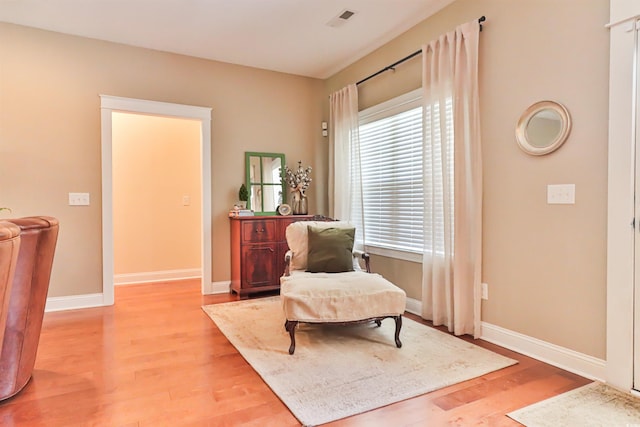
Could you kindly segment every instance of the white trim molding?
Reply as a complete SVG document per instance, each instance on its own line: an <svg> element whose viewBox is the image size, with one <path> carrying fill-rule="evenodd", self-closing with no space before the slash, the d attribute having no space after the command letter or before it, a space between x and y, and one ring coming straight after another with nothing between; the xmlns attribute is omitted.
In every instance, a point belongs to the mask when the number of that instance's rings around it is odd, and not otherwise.
<svg viewBox="0 0 640 427"><path fill-rule="evenodd" d="M170 270L147 272L118 274L114 275L114 285L122 285L139 284L153 282L159 282L174 281L187 279L202 278L202 272L200 268L193 268L189 269Z"/></svg>
<svg viewBox="0 0 640 427"><path fill-rule="evenodd" d="M211 220L212 216L211 191L211 120L212 108L121 97L112 96L100 95L101 108L102 195L102 216L103 292L105 305L114 305L114 263L112 179L112 111L117 111L194 119L200 121L201 127L200 155L201 161L201 199L202 203L201 220L201 264L202 268L201 281L201 291L204 295L212 276L212 231Z"/></svg>
<svg viewBox="0 0 640 427"><path fill-rule="evenodd" d="M87 294L57 297L50 297L46 299L45 312L52 312L77 309L101 307L110 304L105 304L103 293L96 293L92 294Z"/></svg>
<svg viewBox="0 0 640 427"><path fill-rule="evenodd" d="M607 231L606 345L607 365L606 379L608 384L625 391L640 387L636 382L640 375L637 362L638 340L638 317L640 311L638 307L638 263L637 259L639 207L638 202L638 143L638 98L637 94L639 81L637 61L638 35L636 19L640 14L640 3L636 0L610 0L610 33L609 102L608 167L607 186L608 190ZM616 25L627 20L633 21L626 25Z"/></svg>
<svg viewBox="0 0 640 427"><path fill-rule="evenodd" d="M528 356L573 373L595 380L604 381L606 377L606 361L522 334L482 321L480 339ZM407 297L406 308L407 312L420 316L422 311L422 304L420 300Z"/></svg>
<svg viewBox="0 0 640 427"><path fill-rule="evenodd" d="M122 97L101 94L101 108L120 111L126 111L165 116L169 116L186 117L206 121L210 121L212 108L208 107L204 107L164 102Z"/></svg>
<svg viewBox="0 0 640 427"><path fill-rule="evenodd" d="M481 339L528 356L557 367L593 380L604 381L606 374L606 361L553 344L525 335L486 322L482 322Z"/></svg>
<svg viewBox="0 0 640 427"><path fill-rule="evenodd" d="M113 302L108 301L103 293L96 293L92 294L87 294L57 297L50 297L46 299L45 312L54 312L68 310L102 307L106 306L113 305ZM205 292L202 294L220 294L229 292L230 281L222 281L210 283L204 287ZM197 269L198 273L201 270Z"/></svg>
<svg viewBox="0 0 640 427"><path fill-rule="evenodd" d="M203 291L203 295L221 294L230 292L230 287L231 281L219 281L210 283Z"/></svg>
<svg viewBox="0 0 640 427"><path fill-rule="evenodd" d="M422 312L422 304L419 300L411 298L407 298L406 301L406 311L413 314L420 316L421 316Z"/></svg>

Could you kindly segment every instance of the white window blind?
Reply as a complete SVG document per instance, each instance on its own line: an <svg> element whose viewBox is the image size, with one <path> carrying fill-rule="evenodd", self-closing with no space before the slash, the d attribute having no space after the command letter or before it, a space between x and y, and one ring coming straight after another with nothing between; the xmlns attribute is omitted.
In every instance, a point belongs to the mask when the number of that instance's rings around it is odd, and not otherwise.
<svg viewBox="0 0 640 427"><path fill-rule="evenodd" d="M361 112L359 129L362 185L364 215L360 215L358 203L354 204L353 209L356 222L363 216L365 224L365 249L376 254L376 249L386 250L383 254L398 255L398 251L418 253L422 252L424 238L423 226L424 206L423 182L422 125L422 111L420 91L416 91Z"/></svg>
<svg viewBox="0 0 640 427"><path fill-rule="evenodd" d="M354 202L353 208L355 226L360 227L360 218L364 219L365 240L364 244L367 251L395 257L419 261L423 252L425 237L434 242L435 252L444 252L444 204L450 207L448 214L453 225L453 184L447 195L441 192L443 178L453 183L453 143L446 146L445 158L450 167L446 179L438 162L432 169L431 158L427 155L427 164L423 164L423 111L421 94L418 90L370 108L361 112L359 129L363 204L365 214L361 215L359 204ZM435 129L428 122L425 130L428 144L435 144L434 155L441 156L440 143L442 128L449 135L453 135L452 102L447 99L444 122L441 122L439 107L428 108L426 112L427 119L435 122ZM423 186L423 174L434 182L437 193L433 206L427 206L427 218L434 216L435 227L424 230L425 213L424 190L431 191L431 186ZM452 238L453 230L452 226L448 231Z"/></svg>

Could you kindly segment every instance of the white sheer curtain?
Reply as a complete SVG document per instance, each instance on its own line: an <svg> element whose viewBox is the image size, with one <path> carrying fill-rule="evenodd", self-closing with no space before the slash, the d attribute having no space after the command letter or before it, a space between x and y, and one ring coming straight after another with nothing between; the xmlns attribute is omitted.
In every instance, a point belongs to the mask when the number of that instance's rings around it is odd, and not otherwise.
<svg viewBox="0 0 640 427"><path fill-rule="evenodd" d="M476 20L462 25L423 46L424 140L425 245L423 258L422 317L433 321L434 325L446 325L455 335L470 334L477 338L480 334L481 231L482 217L482 172L478 88L478 58L479 24Z"/></svg>
<svg viewBox="0 0 640 427"><path fill-rule="evenodd" d="M362 198L360 160L358 102L358 91L355 84L351 84L330 95L330 150L329 173L329 208L332 216L337 219L349 221L354 220L354 215L362 215ZM356 231L360 237L357 241L362 241L364 234L364 229Z"/></svg>

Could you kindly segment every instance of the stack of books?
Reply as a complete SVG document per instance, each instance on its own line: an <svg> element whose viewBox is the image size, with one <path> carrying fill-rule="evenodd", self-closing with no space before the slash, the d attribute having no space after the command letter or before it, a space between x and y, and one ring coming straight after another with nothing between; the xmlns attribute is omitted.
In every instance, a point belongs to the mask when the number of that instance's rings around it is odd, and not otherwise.
<svg viewBox="0 0 640 427"><path fill-rule="evenodd" d="M236 217L249 216L253 216L254 214L255 213L251 210L245 209L233 209L229 211L229 217Z"/></svg>

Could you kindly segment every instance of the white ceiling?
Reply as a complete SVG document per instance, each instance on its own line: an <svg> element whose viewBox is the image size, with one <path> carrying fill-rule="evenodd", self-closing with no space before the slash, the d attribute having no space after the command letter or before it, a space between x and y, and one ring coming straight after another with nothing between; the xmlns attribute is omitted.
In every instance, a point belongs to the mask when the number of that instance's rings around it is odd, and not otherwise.
<svg viewBox="0 0 640 427"><path fill-rule="evenodd" d="M317 78L326 78L394 38L455 0L0 0L0 21L153 49ZM326 24L346 9L358 12L338 29Z"/></svg>

